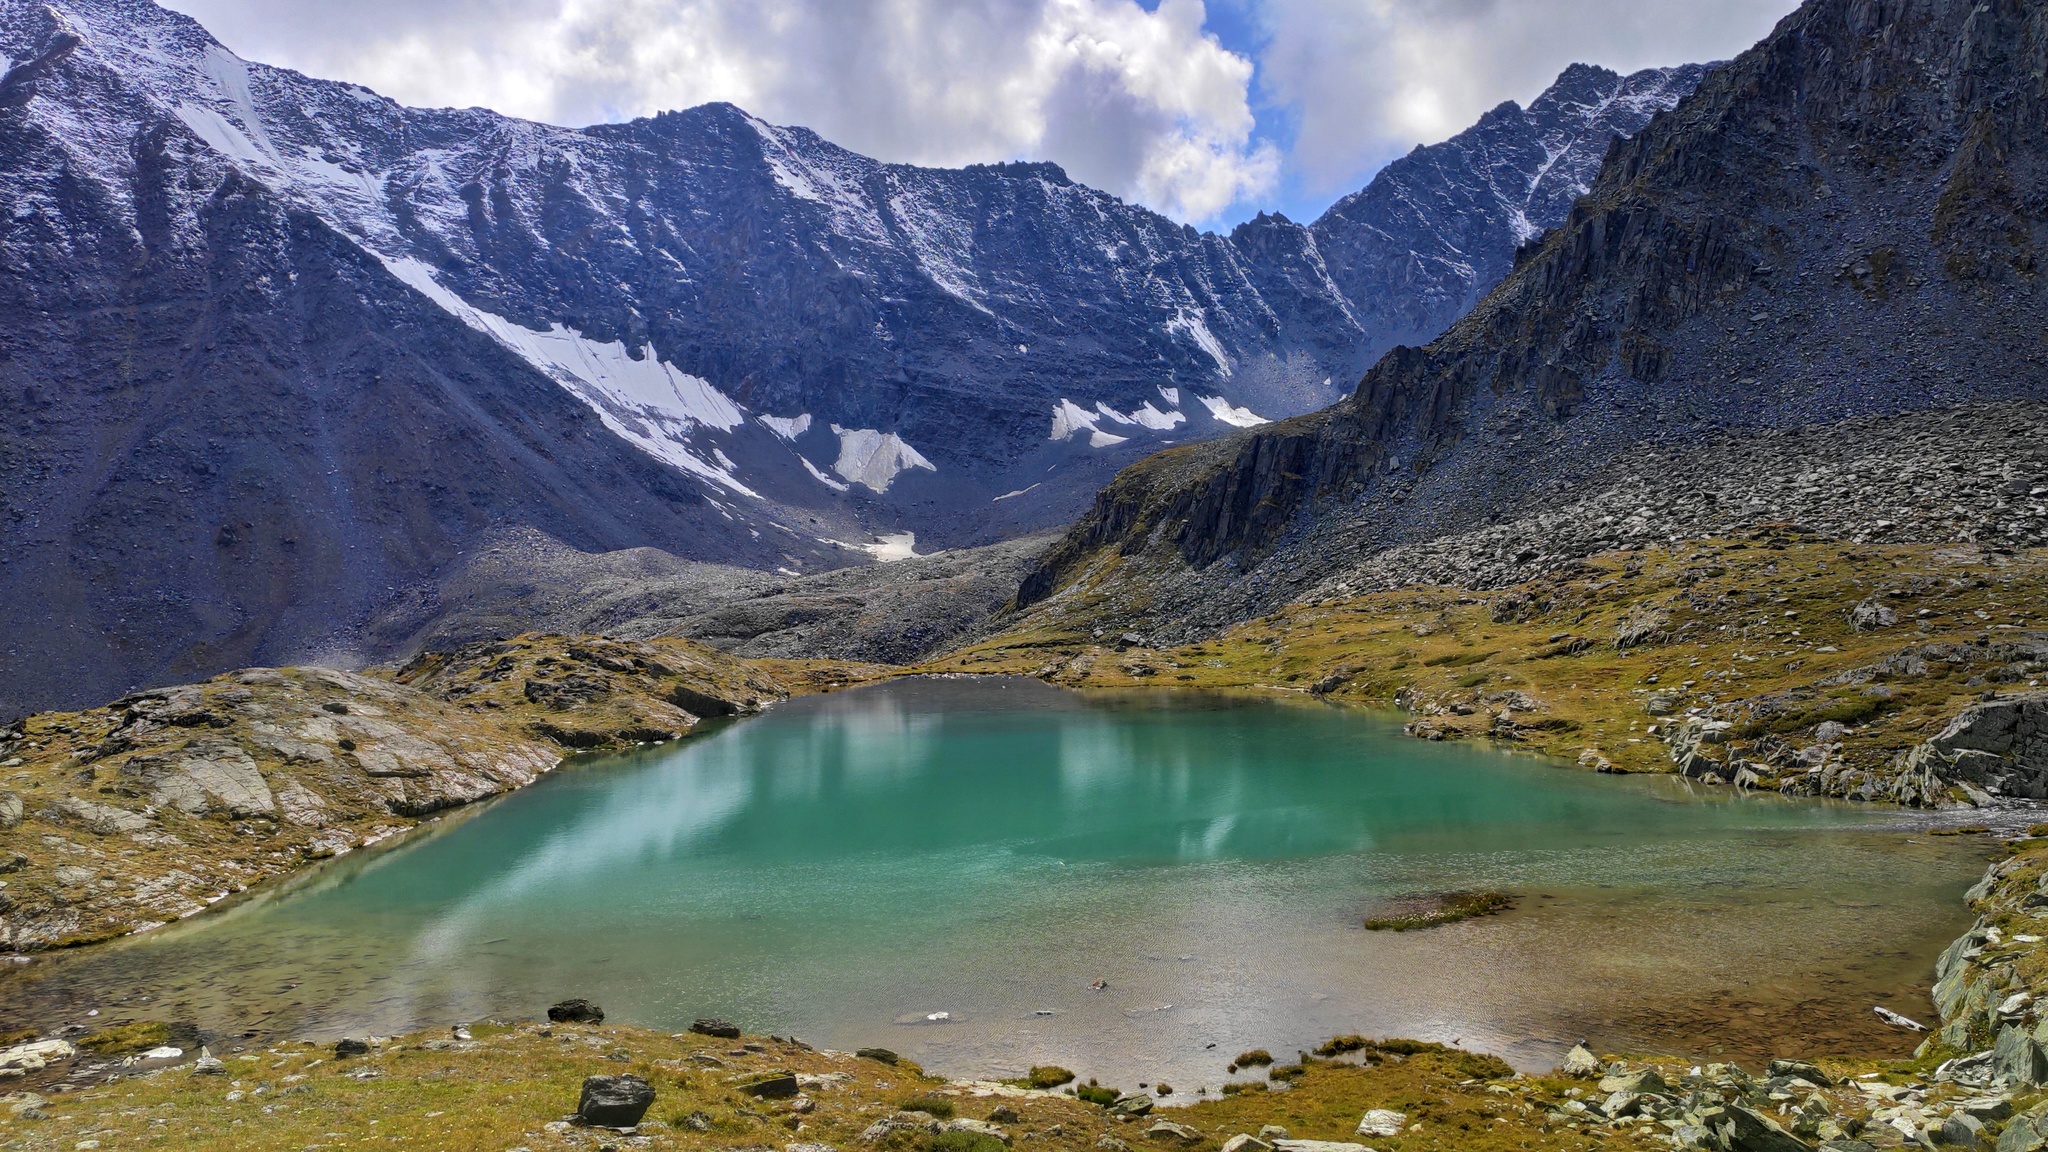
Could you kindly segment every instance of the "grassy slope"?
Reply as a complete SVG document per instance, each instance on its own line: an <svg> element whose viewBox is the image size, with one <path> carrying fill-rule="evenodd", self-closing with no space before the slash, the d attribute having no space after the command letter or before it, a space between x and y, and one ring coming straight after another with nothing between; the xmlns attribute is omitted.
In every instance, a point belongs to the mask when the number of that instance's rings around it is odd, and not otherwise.
<svg viewBox="0 0 2048 1152"><path fill-rule="evenodd" d="M686 1149L765 1148L803 1141L854 1149L864 1128L915 1097L938 1095L954 1103L959 1117L979 1119L1005 1104L1022 1118L1002 1125L1025 1148L1080 1152L1107 1135L1137 1146L1184 1146L1145 1136L1154 1119L1121 1121L1098 1107L1059 1093L976 1094L980 1089L922 1076L916 1069L760 1039L761 1054L735 1054L737 1043L628 1027L475 1025L471 1044L421 1034L382 1045L369 1056L338 1062L329 1047L290 1045L227 1056L228 1075L197 1077L180 1068L51 1098L41 1119L0 1118L0 1147L68 1148L94 1138L103 1148L160 1147L218 1152L384 1145L438 1149L589 1148L620 1141L615 1133L546 1127L572 1113L583 1077L635 1072L657 1088L638 1146ZM1420 1131L1371 1141L1381 1151L1451 1149L1561 1149L1658 1147L1636 1131L1620 1134L1547 1121L1544 1112L1574 1086L1561 1080L1512 1079L1498 1092L1476 1077L1507 1072L1491 1059L1423 1045L1424 1051L1369 1067L1312 1061L1290 1091L1244 1093L1158 1114L1198 1130L1211 1150L1234 1133L1279 1123L1298 1139L1348 1140L1367 1107L1406 1111ZM843 1083L806 1089L817 1110L798 1118L784 1102L743 1096L729 1081L770 1069L850 1077ZM683 1123L692 1112L704 1112L711 1130L695 1132ZM922 1147L922 1137L896 1136L887 1148ZM726 1066L709 1069L693 1061L697 1053L712 1054Z"/></svg>
<svg viewBox="0 0 2048 1152"><path fill-rule="evenodd" d="M2048 607L2048 555L2039 550L2007 555L1962 548L1860 546L1769 530L1749 537L1600 555L1564 574L1500 592L1414 587L1295 606L1202 643L1166 650L1111 648L1085 633L1086 607L1067 616L1085 623L1056 630L1025 627L977 644L931 667L945 671L1030 673L1078 688L1153 686L1324 696L1334 701L1404 709L1417 717L1411 731L1434 738L1499 738L1540 753L1576 760L1589 751L1627 772L1671 771L1668 749L1649 729L1668 730L1646 707L1660 694L1680 712L1696 706L1736 717L1745 742L1772 735L1794 746L1811 743L1815 727L1829 718L1848 722L1833 762L1882 774L1897 752L1931 736L1958 709L1988 691L2025 689L2032 669L2008 650ZM1883 670L1835 684L1828 681L1925 645L1952 645L1958 650L1915 675ZM1897 624L1860 632L1851 627L1850 609L1873 596L1894 612ZM1616 639L1628 624L1653 624L1651 639L1625 647Z"/></svg>

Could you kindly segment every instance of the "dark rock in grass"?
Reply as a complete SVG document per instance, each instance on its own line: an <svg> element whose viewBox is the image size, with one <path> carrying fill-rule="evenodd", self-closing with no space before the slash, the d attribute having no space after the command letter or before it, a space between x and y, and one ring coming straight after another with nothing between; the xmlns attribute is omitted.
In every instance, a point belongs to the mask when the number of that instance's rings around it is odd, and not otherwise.
<svg viewBox="0 0 2048 1152"><path fill-rule="evenodd" d="M547 1014L549 1021L560 1023L601 1024L606 1017L602 1008L587 999L573 998L559 1003L549 1008Z"/></svg>
<svg viewBox="0 0 2048 1152"><path fill-rule="evenodd" d="M899 1063L900 1057L892 1051L884 1048L860 1048L856 1052L857 1057L874 1060L883 1063L893 1065Z"/></svg>
<svg viewBox="0 0 2048 1152"><path fill-rule="evenodd" d="M629 1128L637 1126L655 1098L654 1088L647 1082L631 1073L615 1076L590 1076L583 1083L576 1116L583 1124L612 1128Z"/></svg>
<svg viewBox="0 0 2048 1152"><path fill-rule="evenodd" d="M714 1018L703 1018L695 1021L689 1026L689 1031L696 1034L725 1039L737 1039L741 1034L740 1029L730 1022Z"/></svg>
<svg viewBox="0 0 2048 1152"><path fill-rule="evenodd" d="M352 1038L345 1038L338 1041L335 1046L335 1057L341 1059L369 1054L370 1048L365 1040Z"/></svg>
<svg viewBox="0 0 2048 1152"><path fill-rule="evenodd" d="M792 1098L798 1095L799 1089L797 1078L792 1072L778 1072L742 1085L739 1090L745 1094L761 1098L781 1099Z"/></svg>

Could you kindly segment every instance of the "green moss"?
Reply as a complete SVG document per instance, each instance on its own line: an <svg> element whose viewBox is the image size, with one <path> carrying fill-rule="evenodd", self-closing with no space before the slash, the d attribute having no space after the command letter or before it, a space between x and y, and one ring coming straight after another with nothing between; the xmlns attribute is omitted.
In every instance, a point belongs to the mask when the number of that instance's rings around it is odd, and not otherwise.
<svg viewBox="0 0 2048 1152"><path fill-rule="evenodd" d="M1025 1081L1026 1085L1032 1088L1042 1090L1054 1088L1072 1082L1075 1078L1075 1074L1066 1068L1054 1065L1031 1066Z"/></svg>
<svg viewBox="0 0 2048 1152"><path fill-rule="evenodd" d="M921 1095L905 1099L899 1104L899 1108L904 1111L924 1112L939 1119L952 1119L956 1113L956 1104L948 1098L928 1095Z"/></svg>
<svg viewBox="0 0 2048 1152"><path fill-rule="evenodd" d="M168 1044L170 1038L168 1028L160 1022L134 1022L114 1025L90 1034L77 1041L77 1046L102 1056L114 1056L138 1053Z"/></svg>
<svg viewBox="0 0 2048 1152"><path fill-rule="evenodd" d="M1450 893L1431 901L1430 906L1392 916L1367 919L1362 926L1371 931L1389 930L1398 932L1431 928L1494 914L1513 907L1516 898L1504 893L1494 892Z"/></svg>
<svg viewBox="0 0 2048 1152"><path fill-rule="evenodd" d="M931 1137L925 1146L928 1152L1007 1152L1007 1146L999 1139L986 1133L959 1131L947 1131Z"/></svg>
<svg viewBox="0 0 2048 1152"><path fill-rule="evenodd" d="M1090 1083L1076 1087L1075 1094L1081 1100L1104 1107L1112 1105L1122 1094L1117 1090Z"/></svg>

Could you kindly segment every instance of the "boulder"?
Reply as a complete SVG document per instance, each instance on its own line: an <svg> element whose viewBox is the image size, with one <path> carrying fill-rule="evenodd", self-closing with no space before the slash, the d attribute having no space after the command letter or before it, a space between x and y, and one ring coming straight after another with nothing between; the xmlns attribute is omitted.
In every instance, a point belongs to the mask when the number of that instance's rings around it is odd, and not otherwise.
<svg viewBox="0 0 2048 1152"><path fill-rule="evenodd" d="M2048 1134L2037 1129L2034 1116L2023 1114L2006 1124L1996 1144L1996 1152L2039 1152L2048 1147Z"/></svg>
<svg viewBox="0 0 2048 1152"><path fill-rule="evenodd" d="M1970 1149L1984 1148L1983 1123L1966 1113L1959 1112L1949 1116L1930 1132L1936 1145Z"/></svg>
<svg viewBox="0 0 2048 1152"><path fill-rule="evenodd" d="M1727 1152L1812 1152L1811 1146L1791 1134L1770 1118L1741 1105L1727 1105L1711 1109L1702 1115L1702 1124L1713 1137L1714 1143Z"/></svg>
<svg viewBox="0 0 2048 1152"><path fill-rule="evenodd" d="M587 999L575 998L556 1003L547 1010L547 1016L550 1021L560 1023L601 1024L605 1018L604 1009Z"/></svg>
<svg viewBox="0 0 2048 1152"><path fill-rule="evenodd" d="M334 1050L336 1059L344 1059L368 1054L370 1050L369 1044L365 1040L354 1038L344 1038L336 1042Z"/></svg>
<svg viewBox="0 0 2048 1152"><path fill-rule="evenodd" d="M51 1064L69 1061L77 1056L76 1047L66 1040L57 1039L22 1044L0 1050L0 1076L19 1076L40 1071Z"/></svg>
<svg viewBox="0 0 2048 1152"><path fill-rule="evenodd" d="M631 1128L637 1126L655 1099L654 1089L648 1082L631 1073L614 1076L592 1076L584 1079L576 1113L577 1119L587 1125L611 1128Z"/></svg>
<svg viewBox="0 0 2048 1152"><path fill-rule="evenodd" d="M876 1121L862 1132L859 1138L864 1143L878 1143L899 1132L919 1132L936 1135L944 1129L937 1119L928 1113L911 1111L895 1113Z"/></svg>
<svg viewBox="0 0 2048 1152"><path fill-rule="evenodd" d="M1810 1062L1779 1059L1774 1059L1767 1066L1766 1073L1769 1078L1788 1077L1802 1079L1820 1087L1832 1086L1833 1080Z"/></svg>
<svg viewBox="0 0 2048 1152"><path fill-rule="evenodd" d="M943 1130L949 1132L967 1132L996 1139L1007 1145L1012 1142L1009 1132L999 1125L985 1121L968 1118L957 1118L945 1122L942 1126Z"/></svg>
<svg viewBox="0 0 2048 1152"><path fill-rule="evenodd" d="M1149 1094L1135 1093L1118 1097L1111 1106L1111 1111L1121 1115L1139 1117L1149 1114L1156 1102Z"/></svg>
<svg viewBox="0 0 2048 1152"><path fill-rule="evenodd" d="M1407 1123L1407 1115L1401 1112L1385 1109L1373 1109L1366 1112L1355 1129L1356 1135L1389 1137L1400 1135Z"/></svg>
<svg viewBox="0 0 2048 1152"><path fill-rule="evenodd" d="M1566 1077L1580 1079L1591 1079L1600 1075L1601 1065L1593 1053L1582 1044L1572 1046L1560 1068L1560 1073Z"/></svg>
<svg viewBox="0 0 2048 1152"><path fill-rule="evenodd" d="M1200 1131L1189 1126L1169 1121L1161 1120L1156 1122L1147 1129L1146 1136L1151 1139L1175 1142L1188 1146L1201 1143L1204 1137Z"/></svg>
<svg viewBox="0 0 2048 1152"><path fill-rule="evenodd" d="M900 1057L891 1050L875 1047L859 1048L855 1054L859 1058L872 1060L886 1064L893 1065L899 1063ZM700 1024L708 1022L700 1021Z"/></svg>
<svg viewBox="0 0 2048 1152"><path fill-rule="evenodd" d="M1992 1067L2012 1084L2039 1085L2048 1082L2048 1052L2025 1031L2018 1026L2007 1024L1999 1033L1993 1048Z"/></svg>
<svg viewBox="0 0 2048 1152"><path fill-rule="evenodd" d="M1623 1093L1632 1094L1665 1094L1669 1092L1669 1086L1653 1068L1643 1068L1609 1075L1601 1079L1598 1086L1600 1091L1609 1094Z"/></svg>

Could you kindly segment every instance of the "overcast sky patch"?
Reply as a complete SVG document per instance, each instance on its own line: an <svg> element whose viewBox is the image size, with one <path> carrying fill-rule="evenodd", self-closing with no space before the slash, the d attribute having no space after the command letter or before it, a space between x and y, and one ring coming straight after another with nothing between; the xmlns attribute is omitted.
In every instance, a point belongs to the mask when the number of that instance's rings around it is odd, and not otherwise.
<svg viewBox="0 0 2048 1152"><path fill-rule="evenodd" d="M1057 161L1074 177L1200 226L1227 225L1265 208L1306 220L1415 144L1445 139L1503 100L1528 101L1575 60L1625 70L1734 56L1795 6L1793 0L1215 0L943 0L319 0L172 0L244 57L364 84L409 105L488 107L511 115L569 125L618 120L724 99L775 123L807 125L839 144L885 160L944 166L1018 159Z"/></svg>

